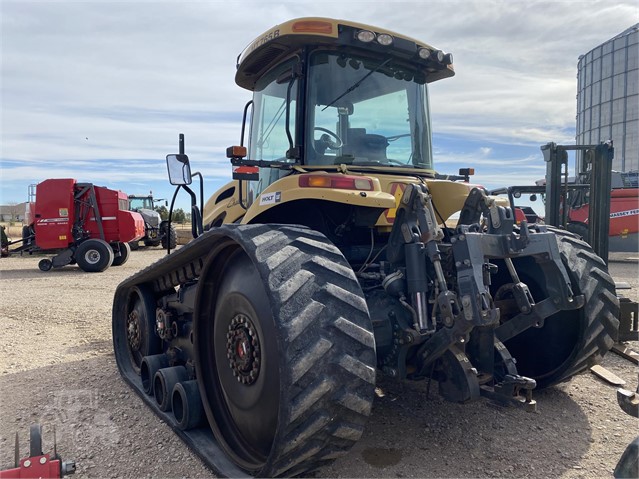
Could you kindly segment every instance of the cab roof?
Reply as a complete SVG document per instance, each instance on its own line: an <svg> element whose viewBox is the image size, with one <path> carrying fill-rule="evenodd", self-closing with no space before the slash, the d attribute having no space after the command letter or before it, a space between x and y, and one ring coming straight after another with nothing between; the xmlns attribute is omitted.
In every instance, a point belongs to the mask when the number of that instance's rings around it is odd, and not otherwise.
<svg viewBox="0 0 639 479"><path fill-rule="evenodd" d="M431 46L403 35L376 27L343 20L315 17L308 17L290 20L272 28L255 39L238 57L235 81L240 87L250 90L254 90L256 82L270 69L295 52L306 46L360 50L389 55L413 64L425 74L427 83L453 76L452 54L447 55ZM358 33L363 31L370 32L373 39L365 42L358 39ZM376 40L382 38L386 39L390 36L391 44L384 44Z"/></svg>

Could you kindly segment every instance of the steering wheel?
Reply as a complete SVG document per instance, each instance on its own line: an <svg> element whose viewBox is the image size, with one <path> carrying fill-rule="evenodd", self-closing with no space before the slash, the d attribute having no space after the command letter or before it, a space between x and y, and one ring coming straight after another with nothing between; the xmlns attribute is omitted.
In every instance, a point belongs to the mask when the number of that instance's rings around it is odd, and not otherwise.
<svg viewBox="0 0 639 479"><path fill-rule="evenodd" d="M342 147L343 143L342 139L335 133L325 128L321 127L314 127L314 131L320 131L324 133L317 141L322 143L325 147L331 150L336 150ZM334 141L331 139L333 137Z"/></svg>

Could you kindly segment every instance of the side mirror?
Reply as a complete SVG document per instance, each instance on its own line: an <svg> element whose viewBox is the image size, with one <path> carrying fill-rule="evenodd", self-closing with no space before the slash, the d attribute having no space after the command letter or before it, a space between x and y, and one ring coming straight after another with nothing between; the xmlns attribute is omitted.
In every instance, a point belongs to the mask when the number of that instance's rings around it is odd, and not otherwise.
<svg viewBox="0 0 639 479"><path fill-rule="evenodd" d="M183 185L190 185L192 181L192 177L190 167L188 156L183 154L171 154L166 156L167 167L168 171L169 181L171 184L176 186Z"/></svg>

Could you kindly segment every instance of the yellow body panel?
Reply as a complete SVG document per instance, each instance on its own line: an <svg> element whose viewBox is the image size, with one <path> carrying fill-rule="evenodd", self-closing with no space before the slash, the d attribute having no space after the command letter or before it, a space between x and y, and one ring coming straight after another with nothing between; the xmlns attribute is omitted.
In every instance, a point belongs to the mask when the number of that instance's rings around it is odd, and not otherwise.
<svg viewBox="0 0 639 479"><path fill-rule="evenodd" d="M218 225L221 223L231 223L235 222L244 215L245 211L240 205L239 198L239 181L233 180L216 191L207 201L203 209L203 226L206 228L212 225ZM246 182L243 182L243 198L246 198Z"/></svg>
<svg viewBox="0 0 639 479"><path fill-rule="evenodd" d="M255 217L268 210L282 204L298 200L321 200L359 206L385 209L393 207L395 203L395 198L383 190L378 179L368 175L361 175L373 181L373 191L327 188L299 187L299 175L290 175L273 183L257 197L242 220L243 224L250 223ZM327 172L317 172L316 175L327 175Z"/></svg>
<svg viewBox="0 0 639 479"><path fill-rule="evenodd" d="M355 173L349 171L348 175L359 175L372 180L373 191L327 188L299 187L299 175L295 174L287 176L273 183L258 196L246 211L239 204L239 182L235 180L220 188L206 203L203 213L203 224L206 226L237 222L247 224L266 211L290 202L301 200L319 200L372 208L383 210L375 225L382 229L390 229L393 224L396 209L406 185L410 183L422 183L426 184L432 196L440 224L446 223L453 215L461 210L471 189L478 185L467 183L432 179L409 175L401 175L378 172ZM495 201L503 206L508 206L508 199L495 196ZM246 205L247 195L246 182L243 182L243 200ZM318 175L328 175L324 170L312 173Z"/></svg>
<svg viewBox="0 0 639 479"><path fill-rule="evenodd" d="M477 186L472 184L445 180L424 179L420 180L418 177L393 175L378 175L383 189L393 195L396 200L396 205L398 204L404 189L403 185L411 183L422 183L426 184L433 198L433 203L441 217L436 219L442 224L453 214L461 210L468 194L472 188ZM377 226L392 226L395 215L394 212L395 208L393 208L378 218Z"/></svg>

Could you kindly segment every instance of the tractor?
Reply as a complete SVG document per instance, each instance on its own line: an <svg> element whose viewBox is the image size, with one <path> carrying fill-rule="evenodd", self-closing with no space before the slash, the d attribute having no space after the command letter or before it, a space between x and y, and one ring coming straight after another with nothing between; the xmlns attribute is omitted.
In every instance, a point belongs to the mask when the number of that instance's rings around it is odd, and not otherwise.
<svg viewBox="0 0 639 479"><path fill-rule="evenodd" d="M617 334L619 303L605 263L576 235L539 224L517 223L507 201L489 196L483 188L469 183L467 174L445 175L434 170L428 97L428 84L454 75L452 55L401 34L348 21L320 18L303 18L282 23L255 39L238 58L235 82L254 94L246 106L239 145L227 148L234 179L213 194L193 223L194 240L120 283L113 298L112 325L115 356L122 378L219 476L306 476L347 453L361 436L372 408L377 381L383 377L398 381L436 380L442 398L463 403L484 398L534 410L533 390L551 387L589 369L610 349ZM193 174L181 140L179 153L166 156L170 182L190 194L194 212L199 211L191 186Z"/></svg>
<svg viewBox="0 0 639 479"><path fill-rule="evenodd" d="M175 228L169 224L167 220L162 220L160 214L155 209L155 204L162 201L166 204L166 200L160 199L154 199L153 194L147 195L129 195L129 209L142 215L145 226L145 234L143 238L129 243L132 250L137 250L139 247L139 241L143 241L145 246L152 247L161 245L163 249L174 249L177 244L177 234Z"/></svg>

